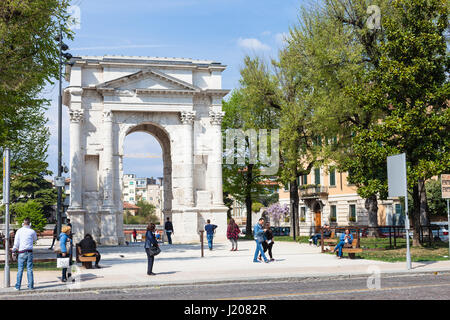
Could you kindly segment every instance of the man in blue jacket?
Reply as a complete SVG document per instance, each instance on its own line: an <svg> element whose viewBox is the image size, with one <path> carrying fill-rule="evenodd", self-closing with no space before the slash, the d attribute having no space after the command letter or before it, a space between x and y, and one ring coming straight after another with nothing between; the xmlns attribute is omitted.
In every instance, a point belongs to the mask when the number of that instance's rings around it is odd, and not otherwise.
<svg viewBox="0 0 450 320"><path fill-rule="evenodd" d="M253 262L258 263L258 255L261 254L261 256L267 264L269 262L264 253L263 246L262 248L262 243L264 240L264 235L265 229L264 231L263 226L265 221L264 218L260 218L258 222L254 227L253 234L254 234L254 238L256 242L256 248L254 257Z"/></svg>
<svg viewBox="0 0 450 320"><path fill-rule="evenodd" d="M338 249L338 258L341 259L342 257L342 248L347 244L351 245L353 240L353 237L348 228L347 230L346 228L345 233L341 234L340 238L340 242L337 245L332 252L336 252Z"/></svg>
<svg viewBox="0 0 450 320"><path fill-rule="evenodd" d="M207 234L208 245L210 250L212 250L213 246L213 242L214 232L217 227L217 225L211 224L209 219L208 218L207 223L204 228Z"/></svg>

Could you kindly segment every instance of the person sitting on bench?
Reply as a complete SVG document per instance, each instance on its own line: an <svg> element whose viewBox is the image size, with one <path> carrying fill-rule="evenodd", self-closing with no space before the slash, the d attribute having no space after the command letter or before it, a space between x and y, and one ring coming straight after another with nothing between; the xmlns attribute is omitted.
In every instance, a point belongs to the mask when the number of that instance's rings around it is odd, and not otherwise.
<svg viewBox="0 0 450 320"><path fill-rule="evenodd" d="M349 245L351 246L353 239L353 237L349 230L350 229L345 229L345 233L341 234L340 238L340 242L337 245L333 250L332 252L336 252L338 249L338 258L341 259L342 257L342 250L344 246Z"/></svg>
<svg viewBox="0 0 450 320"><path fill-rule="evenodd" d="M324 239L326 238L330 238L331 234L332 233L330 228L329 225L325 224L323 228L323 231ZM320 238L321 240L321 233L317 233L312 236L311 235L310 242L311 245L311 241L317 246L318 244L317 242Z"/></svg>
<svg viewBox="0 0 450 320"><path fill-rule="evenodd" d="M80 241L79 245L81 252L82 256L96 256L96 260L95 265L96 268L102 268L99 266L99 262L101 258L101 257L100 253L96 250L96 243L93 239L93 238L90 234L86 234L83 240Z"/></svg>

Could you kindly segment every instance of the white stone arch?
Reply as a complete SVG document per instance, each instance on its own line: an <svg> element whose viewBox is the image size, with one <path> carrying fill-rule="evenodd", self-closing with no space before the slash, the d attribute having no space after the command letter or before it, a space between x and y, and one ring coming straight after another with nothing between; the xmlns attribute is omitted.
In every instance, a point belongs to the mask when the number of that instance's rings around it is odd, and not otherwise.
<svg viewBox="0 0 450 320"><path fill-rule="evenodd" d="M135 124L131 123L124 123L119 126L118 149L119 159L123 159L125 140L128 135L137 132L143 132L153 136L157 140L161 147L163 163L163 185L165 186L164 191L164 202L163 206L164 218L168 217L171 218L172 200L173 200L172 189L172 176L171 169L172 165L171 156L171 152L170 133L161 124L149 121L143 121ZM123 177L123 170L118 176ZM122 180L120 180L120 186L123 186Z"/></svg>
<svg viewBox="0 0 450 320"><path fill-rule="evenodd" d="M221 74L226 67L217 62L186 59L142 57L117 57L113 56L93 57L74 57L66 71L70 85L64 91L63 103L68 106L71 120L70 131L71 184L70 195L70 206L67 212L72 221L75 243L87 233L91 233L102 245L116 245L124 242L122 192L123 146L126 135L136 131L145 131L155 136L162 146L165 171L165 214L171 216L175 231L173 242L198 242L198 231L203 229L204 220L209 219L217 225L216 240L226 240L226 208L223 204L222 189L222 148L221 121L223 114L221 107L222 98L229 92L221 88Z"/></svg>

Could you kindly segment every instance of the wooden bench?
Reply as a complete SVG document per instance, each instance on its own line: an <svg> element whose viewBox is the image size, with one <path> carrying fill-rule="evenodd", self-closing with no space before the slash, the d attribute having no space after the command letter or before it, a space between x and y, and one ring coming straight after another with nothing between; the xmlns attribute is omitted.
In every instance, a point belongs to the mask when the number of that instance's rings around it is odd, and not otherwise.
<svg viewBox="0 0 450 320"><path fill-rule="evenodd" d="M360 249L359 240L359 232L356 237L355 236L351 246L352 247L346 246L343 247L342 252L348 254L350 259L354 259L356 253L360 253L364 251L361 247ZM323 252L327 252L330 250L325 250L324 247L326 245L332 246L336 246L338 242L338 240L335 236L335 231L332 231L330 238L326 239L321 239L322 251ZM338 254L338 252L335 253Z"/></svg>
<svg viewBox="0 0 450 320"><path fill-rule="evenodd" d="M96 255L90 256L86 256L82 254L81 253L81 249L78 243L76 246L76 259L77 263L82 263L82 266L86 268L87 269L91 269L92 267L92 262L95 262L97 258L96 259Z"/></svg>

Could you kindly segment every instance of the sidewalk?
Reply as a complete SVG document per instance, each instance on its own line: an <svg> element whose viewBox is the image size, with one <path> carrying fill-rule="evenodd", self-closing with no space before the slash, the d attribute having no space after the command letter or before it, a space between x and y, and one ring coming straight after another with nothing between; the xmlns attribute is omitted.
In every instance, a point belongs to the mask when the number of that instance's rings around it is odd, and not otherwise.
<svg viewBox="0 0 450 320"><path fill-rule="evenodd" d="M275 262L267 263L252 263L255 246L254 241L239 241L239 251L231 253L229 243L217 244L213 251L209 251L206 245L203 258L200 257L200 245L170 245L165 244L161 246L162 252L156 257L153 270L158 275L154 276L146 276L147 259L142 243L133 243L128 246L116 247L100 247L102 269L85 269L80 267L81 274L78 282L69 285L61 282L61 271L34 271L35 292L48 291L71 290L87 290L113 288L212 283L217 282L258 281L276 279L311 278L326 277L330 278L341 277L362 276L369 277L373 272L374 268L382 274L403 274L437 272L450 272L450 261L445 261L422 263L413 263L412 271L406 271L406 262L392 263L359 259L338 259L333 255L320 253L320 248L312 246L290 242L277 242L273 247ZM11 271L11 288L3 288L4 280L4 272L0 271L0 295L9 294L21 294L13 289L16 279L16 271ZM27 285L26 272L24 272L22 283L23 292L28 292ZM43 249L49 245L38 246Z"/></svg>

